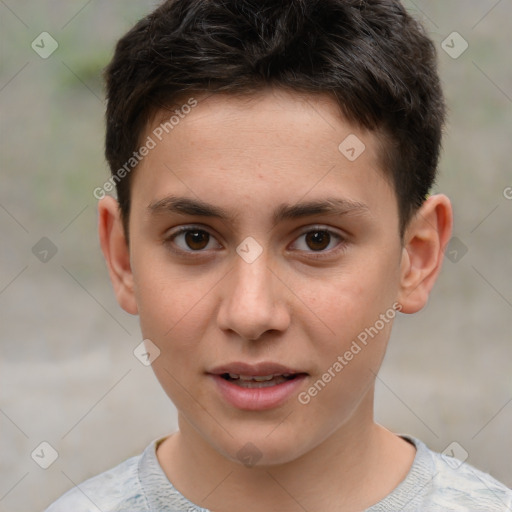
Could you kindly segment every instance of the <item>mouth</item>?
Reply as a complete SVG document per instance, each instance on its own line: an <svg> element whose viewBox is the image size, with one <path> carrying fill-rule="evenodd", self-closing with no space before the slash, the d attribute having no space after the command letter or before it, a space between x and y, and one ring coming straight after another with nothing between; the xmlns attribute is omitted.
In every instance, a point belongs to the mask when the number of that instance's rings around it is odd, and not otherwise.
<svg viewBox="0 0 512 512"><path fill-rule="evenodd" d="M219 366L207 372L213 379L217 390L224 401L234 407L239 409L255 411L275 408L281 406L300 390L309 374L296 368L286 367L277 363L265 362L251 365L246 363L238 362Z"/></svg>
<svg viewBox="0 0 512 512"><path fill-rule="evenodd" d="M306 375L303 373L294 373L274 374L259 376L242 375L231 373L224 373L219 376L235 385L245 388L263 388L278 385L291 380L295 379L301 375Z"/></svg>

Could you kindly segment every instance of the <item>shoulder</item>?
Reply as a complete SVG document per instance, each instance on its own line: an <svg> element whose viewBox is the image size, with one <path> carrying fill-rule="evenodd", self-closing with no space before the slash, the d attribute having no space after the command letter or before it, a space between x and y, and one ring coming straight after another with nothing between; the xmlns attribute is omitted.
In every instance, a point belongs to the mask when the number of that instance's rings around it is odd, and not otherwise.
<svg viewBox="0 0 512 512"><path fill-rule="evenodd" d="M434 472L432 486L433 490L432 501L444 510L494 512L512 510L512 491L503 484L490 475L479 470L469 464L439 453L434 452L429 450L434 464Z"/></svg>
<svg viewBox="0 0 512 512"><path fill-rule="evenodd" d="M144 494L138 476L138 466L141 455L139 455L128 459L111 469L91 478L72 488L47 508L44 512L113 512L123 510L143 511L149 510L146 506Z"/></svg>
<svg viewBox="0 0 512 512"><path fill-rule="evenodd" d="M399 487L382 504L391 505L401 504L407 510L435 512L503 512L512 510L512 490L508 488L491 476L456 458L432 451L420 440L407 436L402 436L416 446L417 452L409 474ZM392 510L386 507L377 510Z"/></svg>

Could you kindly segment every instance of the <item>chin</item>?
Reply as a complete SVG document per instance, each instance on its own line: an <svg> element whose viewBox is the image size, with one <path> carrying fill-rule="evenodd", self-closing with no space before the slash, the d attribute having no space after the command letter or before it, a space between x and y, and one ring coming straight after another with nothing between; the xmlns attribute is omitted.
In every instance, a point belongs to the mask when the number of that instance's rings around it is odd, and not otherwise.
<svg viewBox="0 0 512 512"><path fill-rule="evenodd" d="M225 438L226 444L217 447L217 451L230 460L247 467L256 467L261 468L286 464L298 459L308 451L309 443L304 439L300 439L300 436L288 431L284 429L280 432L277 432L280 427L277 427L275 431L270 433L268 429L262 429L257 433L241 433L234 438Z"/></svg>

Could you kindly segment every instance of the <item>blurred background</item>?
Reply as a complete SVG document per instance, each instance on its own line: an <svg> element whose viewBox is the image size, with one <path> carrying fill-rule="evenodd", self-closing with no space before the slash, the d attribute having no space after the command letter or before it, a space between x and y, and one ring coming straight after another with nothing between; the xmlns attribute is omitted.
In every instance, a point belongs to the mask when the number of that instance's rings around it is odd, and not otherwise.
<svg viewBox="0 0 512 512"><path fill-rule="evenodd" d="M132 353L141 341L138 319L127 314L117 305L98 244L96 202L92 191L109 177L103 156L104 96L100 73L111 57L115 41L158 3L153 1L43 0L37 2L0 0L1 69L0 74L1 144L0 229L0 512L40 511L69 488L141 452L150 441L176 429L175 410L151 372ZM512 181L510 150L512 119L512 70L510 65L512 4L509 0L407 0L403 2L425 25L438 48L442 79L450 111L436 192L446 193L453 201L456 222L443 270L428 305L417 315L398 315L389 349L377 382L376 419L392 431L418 436L436 451L450 451L512 487Z"/></svg>

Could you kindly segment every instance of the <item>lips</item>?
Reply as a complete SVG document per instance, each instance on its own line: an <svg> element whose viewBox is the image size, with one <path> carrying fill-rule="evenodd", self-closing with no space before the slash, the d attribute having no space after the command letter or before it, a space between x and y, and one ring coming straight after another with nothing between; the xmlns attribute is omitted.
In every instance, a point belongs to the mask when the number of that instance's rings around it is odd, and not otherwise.
<svg viewBox="0 0 512 512"><path fill-rule="evenodd" d="M284 403L298 388L308 374L298 369L281 365L277 363L265 362L252 365L240 362L236 362L216 367L207 373L212 376L222 397L234 407L247 410L262 410L276 407Z"/></svg>

